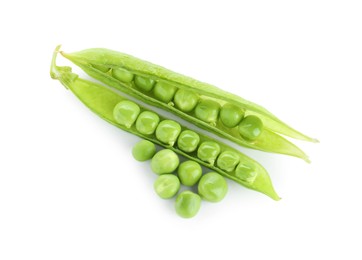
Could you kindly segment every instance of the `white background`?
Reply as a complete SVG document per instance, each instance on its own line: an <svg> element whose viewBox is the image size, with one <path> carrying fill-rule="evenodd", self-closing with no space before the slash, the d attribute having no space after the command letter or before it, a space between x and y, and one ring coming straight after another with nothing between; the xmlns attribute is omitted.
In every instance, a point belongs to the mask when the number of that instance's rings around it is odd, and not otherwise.
<svg viewBox="0 0 362 260"><path fill-rule="evenodd" d="M0 117L0 259L88 259L329 259L361 259L362 223L361 117L362 51L362 15L361 1L224 1L2 1L0 5L1 46ZM240 149L266 167L282 200L277 202L229 181L229 194L220 204L203 203L199 214L193 219L181 219L174 211L174 200L164 201L155 196L152 185L156 177L151 171L149 163L134 162L130 150L139 139L104 122L88 110L58 82L50 79L49 68L52 52L57 44L63 44L63 50L71 52L93 47L104 47L128 53L220 87L262 105L299 130L320 139L320 144L295 142L311 156L311 165L290 157ZM58 64L65 64L64 59L58 58Z"/></svg>

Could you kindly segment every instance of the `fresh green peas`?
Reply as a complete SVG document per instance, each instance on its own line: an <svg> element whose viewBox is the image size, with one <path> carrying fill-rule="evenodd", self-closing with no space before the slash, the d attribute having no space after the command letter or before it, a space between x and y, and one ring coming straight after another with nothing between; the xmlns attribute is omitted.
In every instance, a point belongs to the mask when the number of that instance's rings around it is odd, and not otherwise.
<svg viewBox="0 0 362 260"><path fill-rule="evenodd" d="M220 109L220 104L215 101L204 99L206 100L201 100L197 105L195 109L195 116L199 119L205 122L209 123L214 124L217 122L218 116Z"/></svg>
<svg viewBox="0 0 362 260"><path fill-rule="evenodd" d="M98 65L94 64L91 66L98 70L105 73L109 71L110 69L109 67L102 65Z"/></svg>
<svg viewBox="0 0 362 260"><path fill-rule="evenodd" d="M263 128L263 123L259 117L253 115L249 115L244 118L240 123L238 128L239 130L240 135L244 138L251 141L254 140L259 137L262 132Z"/></svg>
<svg viewBox="0 0 362 260"><path fill-rule="evenodd" d="M198 192L201 196L203 198L208 201L213 202L218 202L222 200L225 196L228 190L228 188L226 180L219 174L215 172L211 172L202 176L199 182L198 187Z"/></svg>
<svg viewBox="0 0 362 260"><path fill-rule="evenodd" d="M135 103L131 101L126 100L122 100L114 107L113 114L115 121L120 124L125 126L125 127L129 128L133 125L137 118L140 112L140 107Z"/></svg>
<svg viewBox="0 0 362 260"><path fill-rule="evenodd" d="M158 81L153 90L153 92L154 96L159 100L164 102L165 103L169 103L173 98L177 89L176 87L172 85L165 82L160 81L159 83Z"/></svg>
<svg viewBox="0 0 362 260"><path fill-rule="evenodd" d="M183 131L182 131L177 141L178 148L183 151L188 153L192 152L196 150L200 141L200 137L199 136L196 132L189 130L185 130Z"/></svg>
<svg viewBox="0 0 362 260"><path fill-rule="evenodd" d="M250 164L243 162L241 162L237 167L235 170L235 176L241 180L249 184L253 184L258 174L257 173L254 166Z"/></svg>
<svg viewBox="0 0 362 260"><path fill-rule="evenodd" d="M156 148L155 144L147 140L142 140L139 142L133 147L132 152L133 157L138 161L145 161L149 160L153 157L156 152Z"/></svg>
<svg viewBox="0 0 362 260"><path fill-rule="evenodd" d="M211 164L212 165L213 165L215 161L221 150L220 146L215 142L211 141L206 141L202 143L201 144L198 149L197 154L198 158Z"/></svg>
<svg viewBox="0 0 362 260"><path fill-rule="evenodd" d="M230 151L225 151L221 153L217 160L217 167L227 172L232 172L238 164L240 162L240 158L238 154L236 152Z"/></svg>
<svg viewBox="0 0 362 260"><path fill-rule="evenodd" d="M179 164L179 159L176 153L169 149L165 149L160 151L155 154L151 161L151 167L153 172L160 175L162 174L171 173L176 170Z"/></svg>
<svg viewBox="0 0 362 260"><path fill-rule="evenodd" d="M171 198L176 195L180 187L180 182L177 176L176 176L172 174L163 174L158 177L154 183L154 188L155 192L159 195L160 198L167 199Z"/></svg>
<svg viewBox="0 0 362 260"><path fill-rule="evenodd" d="M183 191L177 196L175 204L175 208L178 215L184 218L191 218L195 216L198 212L201 206L201 199L199 195L190 191Z"/></svg>
<svg viewBox="0 0 362 260"><path fill-rule="evenodd" d="M238 125L242 119L244 115L245 111L241 109L233 104L227 103L221 108L220 115L220 119L222 123L226 126L230 128L232 128Z"/></svg>
<svg viewBox="0 0 362 260"><path fill-rule="evenodd" d="M180 124L172 120L164 120L157 126L156 133L156 138L160 141L171 146L173 146L179 135L181 131L181 127Z"/></svg>
<svg viewBox="0 0 362 260"><path fill-rule="evenodd" d="M147 92L152 90L153 87L155 83L155 80L148 78L136 75L134 81L135 85L140 89Z"/></svg>
<svg viewBox="0 0 362 260"><path fill-rule="evenodd" d="M134 77L133 73L130 72L130 71L120 68L115 68L113 69L112 70L112 76L118 80L128 83L132 81Z"/></svg>
<svg viewBox="0 0 362 260"><path fill-rule="evenodd" d="M143 111L138 117L136 123L136 129L141 133L147 135L153 134L159 122L159 117L156 113L148 111Z"/></svg>
<svg viewBox="0 0 362 260"><path fill-rule="evenodd" d="M192 92L187 90L179 89L176 93L174 97L174 102L177 108L184 112L189 112L193 110L197 104L199 98L198 95Z"/></svg>
<svg viewBox="0 0 362 260"><path fill-rule="evenodd" d="M202 173L202 169L199 163L189 160L180 164L178 170L178 175L180 180L183 185L188 186L192 186L196 184L201 177Z"/></svg>

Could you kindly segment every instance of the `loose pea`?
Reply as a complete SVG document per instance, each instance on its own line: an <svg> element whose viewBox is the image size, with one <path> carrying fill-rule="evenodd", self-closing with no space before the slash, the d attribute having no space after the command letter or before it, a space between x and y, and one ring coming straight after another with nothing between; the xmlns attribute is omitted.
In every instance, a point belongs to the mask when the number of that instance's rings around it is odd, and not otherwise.
<svg viewBox="0 0 362 260"><path fill-rule="evenodd" d="M155 144L147 140L142 140L139 142L133 147L132 152L133 157L138 161L145 161L149 160L153 157L156 152L156 148Z"/></svg>
<svg viewBox="0 0 362 260"><path fill-rule="evenodd" d="M192 92L187 90L179 89L176 93L174 98L174 102L177 108L184 112L189 112L193 110L197 104L199 97L198 99L198 95Z"/></svg>
<svg viewBox="0 0 362 260"><path fill-rule="evenodd" d="M102 65L97 65L93 64L92 67L93 67L100 71L105 73L109 71L110 69L109 67Z"/></svg>
<svg viewBox="0 0 362 260"><path fill-rule="evenodd" d="M220 119L222 123L226 126L230 128L232 128L238 125L244 116L245 111L236 106L232 104L228 103L227 103L221 108L220 115Z"/></svg>
<svg viewBox="0 0 362 260"><path fill-rule="evenodd" d="M202 169L199 163L189 160L180 164L178 170L178 175L180 180L183 185L188 186L192 186L196 184L200 178L202 174Z"/></svg>
<svg viewBox="0 0 362 260"><path fill-rule="evenodd" d="M135 103L131 101L125 100L118 102L118 104L114 107L113 114L114 118L116 122L129 128L133 125L137 118L140 112L140 107Z"/></svg>
<svg viewBox="0 0 362 260"><path fill-rule="evenodd" d="M192 152L196 150L198 145L200 141L200 139L199 135L195 132L190 130L186 130L182 131L177 141L178 148L183 151L188 153Z"/></svg>
<svg viewBox="0 0 362 260"><path fill-rule="evenodd" d="M232 172L240 161L240 158L238 154L232 151L225 151L221 153L217 160L217 166L221 169L227 172Z"/></svg>
<svg viewBox="0 0 362 260"><path fill-rule="evenodd" d="M152 79L136 75L134 81L136 86L140 89L144 91L151 91L155 83L156 82Z"/></svg>
<svg viewBox="0 0 362 260"><path fill-rule="evenodd" d="M176 87L172 85L165 82L157 82L157 83L154 88L153 91L154 96L159 100L166 103L169 103L173 98L177 89Z"/></svg>
<svg viewBox="0 0 362 260"><path fill-rule="evenodd" d="M198 158L211 164L212 165L213 165L215 161L221 150L220 146L215 142L211 141L206 141L202 143L198 149L197 154Z"/></svg>
<svg viewBox="0 0 362 260"><path fill-rule="evenodd" d="M226 181L223 176L215 172L211 172L202 176L199 182L198 187L198 192L201 196L203 198L208 201L213 202L218 202L222 200L225 196L228 190L227 182Z"/></svg>
<svg viewBox="0 0 362 260"><path fill-rule="evenodd" d="M159 122L159 117L156 113L148 111L143 111L138 117L136 123L136 129L141 133L147 135L153 134Z"/></svg>
<svg viewBox="0 0 362 260"><path fill-rule="evenodd" d="M160 151L155 154L151 161L151 167L153 172L160 175L162 174L171 173L178 167L179 163L179 159L176 153L169 149L165 149Z"/></svg>
<svg viewBox="0 0 362 260"><path fill-rule="evenodd" d="M176 176L172 174L164 174L160 176L159 176L154 183L154 189L155 191L161 198L166 199L173 198L171 197L175 196L178 191L180 187L180 181L177 176Z"/></svg>
<svg viewBox="0 0 362 260"><path fill-rule="evenodd" d="M191 218L195 216L198 212L201 206L201 199L199 195L190 191L183 191L177 196L175 204L175 208L178 215L184 218Z"/></svg>
<svg viewBox="0 0 362 260"><path fill-rule="evenodd" d="M158 140L171 146L173 146L179 135L181 131L181 127L180 124L172 120L164 120L157 126L156 133L156 137Z"/></svg>
<svg viewBox="0 0 362 260"><path fill-rule="evenodd" d="M235 171L235 176L240 179L250 184L253 184L257 176L257 173L254 166L245 162L240 162Z"/></svg>
<svg viewBox="0 0 362 260"><path fill-rule="evenodd" d="M211 100L201 100L197 105L195 109L195 116L199 119L205 122L215 124L218 118L218 116L220 109L220 104L215 101Z"/></svg>
<svg viewBox="0 0 362 260"><path fill-rule="evenodd" d="M112 76L117 79L123 82L127 82L128 83L132 81L134 77L133 73L127 70L120 68L115 68L117 69L112 69Z"/></svg>
<svg viewBox="0 0 362 260"><path fill-rule="evenodd" d="M255 140L262 133L263 127L263 123L258 116L250 115L244 118L240 123L238 128L239 130L240 135L244 138L248 140Z"/></svg>

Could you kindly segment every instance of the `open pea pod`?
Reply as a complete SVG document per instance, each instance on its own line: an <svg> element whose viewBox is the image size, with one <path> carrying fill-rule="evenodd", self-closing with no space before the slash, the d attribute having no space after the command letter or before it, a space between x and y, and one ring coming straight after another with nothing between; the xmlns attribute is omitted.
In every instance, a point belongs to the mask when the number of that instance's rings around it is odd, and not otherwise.
<svg viewBox="0 0 362 260"><path fill-rule="evenodd" d="M55 65L56 56L60 47L58 46L54 53L51 68L51 77L60 81L66 88L70 90L91 110L100 117L119 128L171 150L201 164L246 187L263 193L275 200L280 199L273 187L269 176L266 170L258 163L247 156L225 144L217 141L207 136L189 129L181 125L174 121L161 116L150 110L120 95L116 92L106 87L96 83L82 79L72 72L70 67L60 67ZM181 135L184 141L193 136L198 136L197 143L188 141L188 143L195 145L195 149L189 150L190 146L184 148L184 142L180 142ZM162 125L168 127L175 125L179 125L174 129L177 129L176 134L170 134L168 129L166 136L160 127ZM115 113L123 109L124 114ZM216 154L214 147L218 147ZM157 126L157 130L155 130L155 121ZM172 142L167 140L172 137ZM139 119L143 114L143 120ZM158 118L152 121L152 117Z"/></svg>
<svg viewBox="0 0 362 260"><path fill-rule="evenodd" d="M280 134L299 139L314 142L318 140L309 137L293 129L264 108L233 94L229 93L211 85L171 71L162 67L122 53L106 49L95 48L73 53L60 52L65 57L80 67L90 76L108 85L133 96L149 104L165 109L198 126L245 147L271 152L289 155L301 158L309 162L308 156L298 147L278 134ZM255 118L262 123L255 123Z"/></svg>

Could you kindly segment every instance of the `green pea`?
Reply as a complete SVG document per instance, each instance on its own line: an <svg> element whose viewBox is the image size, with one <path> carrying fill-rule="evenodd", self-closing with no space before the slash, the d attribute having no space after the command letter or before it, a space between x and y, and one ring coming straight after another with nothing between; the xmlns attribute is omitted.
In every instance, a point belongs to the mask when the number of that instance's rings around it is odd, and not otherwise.
<svg viewBox="0 0 362 260"><path fill-rule="evenodd" d="M217 166L221 169L227 172L232 172L238 164L240 160L240 159L239 155L235 152L231 151L225 151L221 153L217 160Z"/></svg>
<svg viewBox="0 0 362 260"><path fill-rule="evenodd" d="M176 170L179 164L179 159L176 153L169 149L165 149L160 151L155 154L151 161L151 167L153 172L160 175L162 174L171 173Z"/></svg>
<svg viewBox="0 0 362 260"><path fill-rule="evenodd" d="M259 117L253 115L249 115L244 118L240 123L238 128L239 130L240 135L244 138L248 140L254 140L258 137L259 137L262 132L263 128L263 123Z"/></svg>
<svg viewBox="0 0 362 260"><path fill-rule="evenodd" d="M139 142L133 147L132 152L133 157L138 161L145 161L149 160L153 157L156 152L156 148L155 144L147 140L142 140Z"/></svg>
<svg viewBox="0 0 362 260"><path fill-rule="evenodd" d="M156 133L156 137L158 140L171 146L173 146L179 135L181 131L181 127L180 124L172 120L164 120L157 126Z"/></svg>
<svg viewBox="0 0 362 260"><path fill-rule="evenodd" d="M135 103L131 101L125 100L118 102L118 104L114 107L113 114L114 118L116 122L129 128L133 125L137 118L140 112L140 107Z"/></svg>
<svg viewBox="0 0 362 260"><path fill-rule="evenodd" d="M112 76L117 79L123 82L127 82L128 83L132 81L134 77L133 73L127 70L120 68L114 68L116 69L112 69Z"/></svg>
<svg viewBox="0 0 362 260"><path fill-rule="evenodd" d="M153 134L159 122L159 117L156 113L148 111L143 111L138 117L136 123L136 127L137 131L143 134L148 135Z"/></svg>
<svg viewBox="0 0 362 260"><path fill-rule="evenodd" d="M109 67L102 65L98 65L94 64L91 66L98 70L105 73L109 71L110 69Z"/></svg>
<svg viewBox="0 0 362 260"><path fill-rule="evenodd" d="M216 124L218 117L218 116L220 109L220 104L215 101L211 100L201 100L197 105L195 109L195 116L199 119L205 122L213 124Z"/></svg>
<svg viewBox="0 0 362 260"><path fill-rule="evenodd" d="M174 98L174 102L177 108L184 112L189 112L193 110L197 104L199 98L198 95L192 92L187 90L179 89L176 93Z"/></svg>
<svg viewBox="0 0 362 260"><path fill-rule="evenodd" d="M202 176L199 182L198 187L198 192L202 198L203 198L208 201L213 202L218 202L222 200L225 196L228 190L227 182L226 181L224 177L219 174L215 172L211 172Z"/></svg>
<svg viewBox="0 0 362 260"><path fill-rule="evenodd" d="M157 82L157 83L154 88L153 91L154 96L159 100L166 103L169 103L173 98L177 89L176 87L172 85L165 82Z"/></svg>
<svg viewBox="0 0 362 260"><path fill-rule="evenodd" d="M215 142L211 141L206 141L202 143L201 144L198 149L197 154L198 158L209 163L209 164L213 165L215 161L221 150L220 146Z"/></svg>
<svg viewBox="0 0 362 260"><path fill-rule="evenodd" d="M160 176L159 176L154 183L154 188L155 192L159 195L160 198L167 199L171 198L176 195L179 190L180 186L180 181L177 176L176 176L172 174L164 174Z"/></svg>
<svg viewBox="0 0 362 260"><path fill-rule="evenodd" d="M183 185L188 186L192 186L196 184L201 177L202 173L202 169L199 163L189 160L180 164L178 170L178 175L180 180Z"/></svg>
<svg viewBox="0 0 362 260"><path fill-rule="evenodd" d="M232 104L228 103L227 103L221 108L220 115L220 119L222 123L226 126L230 128L232 128L238 125L244 116L245 111L236 106Z"/></svg>
<svg viewBox="0 0 362 260"><path fill-rule="evenodd" d="M135 85L140 89L144 91L151 91L155 83L156 82L152 79L136 75L134 81Z"/></svg>
<svg viewBox="0 0 362 260"><path fill-rule="evenodd" d="M185 130L183 131L182 131L177 141L178 148L183 151L188 153L192 152L196 150L200 141L200 137L199 136L196 132L189 130Z"/></svg>
<svg viewBox="0 0 362 260"><path fill-rule="evenodd" d="M190 191L183 191L177 196L175 204L175 208L178 215L184 218L191 218L195 216L198 212L201 206L201 199L199 195Z"/></svg>
<svg viewBox="0 0 362 260"><path fill-rule="evenodd" d="M235 176L239 179L249 184L253 184L257 176L257 173L254 166L250 164L245 162L241 162L237 167L235 170Z"/></svg>

